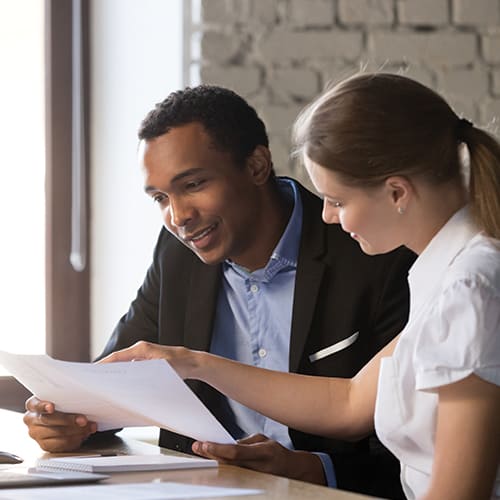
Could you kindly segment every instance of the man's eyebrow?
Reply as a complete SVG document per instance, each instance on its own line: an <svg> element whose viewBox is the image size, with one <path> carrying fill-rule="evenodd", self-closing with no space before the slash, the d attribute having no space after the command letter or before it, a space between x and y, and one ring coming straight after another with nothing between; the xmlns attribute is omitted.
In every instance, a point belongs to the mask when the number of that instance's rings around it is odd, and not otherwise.
<svg viewBox="0 0 500 500"><path fill-rule="evenodd" d="M179 182L183 179L192 175L194 175L203 171L204 169L200 167L196 167L189 169L178 174L172 178L171 183L172 184L178 183ZM157 187L151 185L147 185L144 189L145 193L149 193L153 191L158 191Z"/></svg>

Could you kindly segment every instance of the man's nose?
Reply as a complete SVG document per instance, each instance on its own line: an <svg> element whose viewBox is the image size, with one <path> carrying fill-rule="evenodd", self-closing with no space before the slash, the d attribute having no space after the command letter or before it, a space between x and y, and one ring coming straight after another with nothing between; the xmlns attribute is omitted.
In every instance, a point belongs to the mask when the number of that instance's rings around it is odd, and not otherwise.
<svg viewBox="0 0 500 500"><path fill-rule="evenodd" d="M192 206L184 200L178 200L170 199L170 221L173 226L180 227L186 226L193 218L194 211Z"/></svg>

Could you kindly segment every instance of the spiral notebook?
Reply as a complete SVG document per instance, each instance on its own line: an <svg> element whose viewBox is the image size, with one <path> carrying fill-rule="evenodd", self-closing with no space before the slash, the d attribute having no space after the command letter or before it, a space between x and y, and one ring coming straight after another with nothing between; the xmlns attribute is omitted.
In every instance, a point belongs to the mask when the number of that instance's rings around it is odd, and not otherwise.
<svg viewBox="0 0 500 500"><path fill-rule="evenodd" d="M73 471L99 473L137 471L163 470L197 468L217 467L218 464L216 460L211 460L198 457L186 457L160 454L158 455L128 455L106 456L78 456L60 457L44 459L39 459L35 467L39 471L70 470Z"/></svg>

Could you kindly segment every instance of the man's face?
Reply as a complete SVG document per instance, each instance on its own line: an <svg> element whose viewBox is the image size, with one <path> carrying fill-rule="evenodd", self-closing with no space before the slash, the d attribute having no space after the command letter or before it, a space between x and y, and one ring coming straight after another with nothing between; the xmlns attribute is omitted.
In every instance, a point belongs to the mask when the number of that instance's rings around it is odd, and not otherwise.
<svg viewBox="0 0 500 500"><path fill-rule="evenodd" d="M139 156L145 176L145 190L159 205L166 228L188 247L205 263L214 264L229 259L247 268L255 258L255 242L258 235L258 227L259 189L253 181L249 167L236 165L230 153L217 151L201 123L196 122L177 127L154 139L140 142Z"/></svg>

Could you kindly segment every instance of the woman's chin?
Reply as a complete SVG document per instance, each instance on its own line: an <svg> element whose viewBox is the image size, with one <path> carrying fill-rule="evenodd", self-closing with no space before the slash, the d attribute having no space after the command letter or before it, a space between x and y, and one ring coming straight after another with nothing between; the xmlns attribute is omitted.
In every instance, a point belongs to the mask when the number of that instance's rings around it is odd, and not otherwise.
<svg viewBox="0 0 500 500"><path fill-rule="evenodd" d="M358 237L357 240L363 252L368 255L375 255L385 253L390 250L385 250L377 248L376 248L367 242L363 240Z"/></svg>

